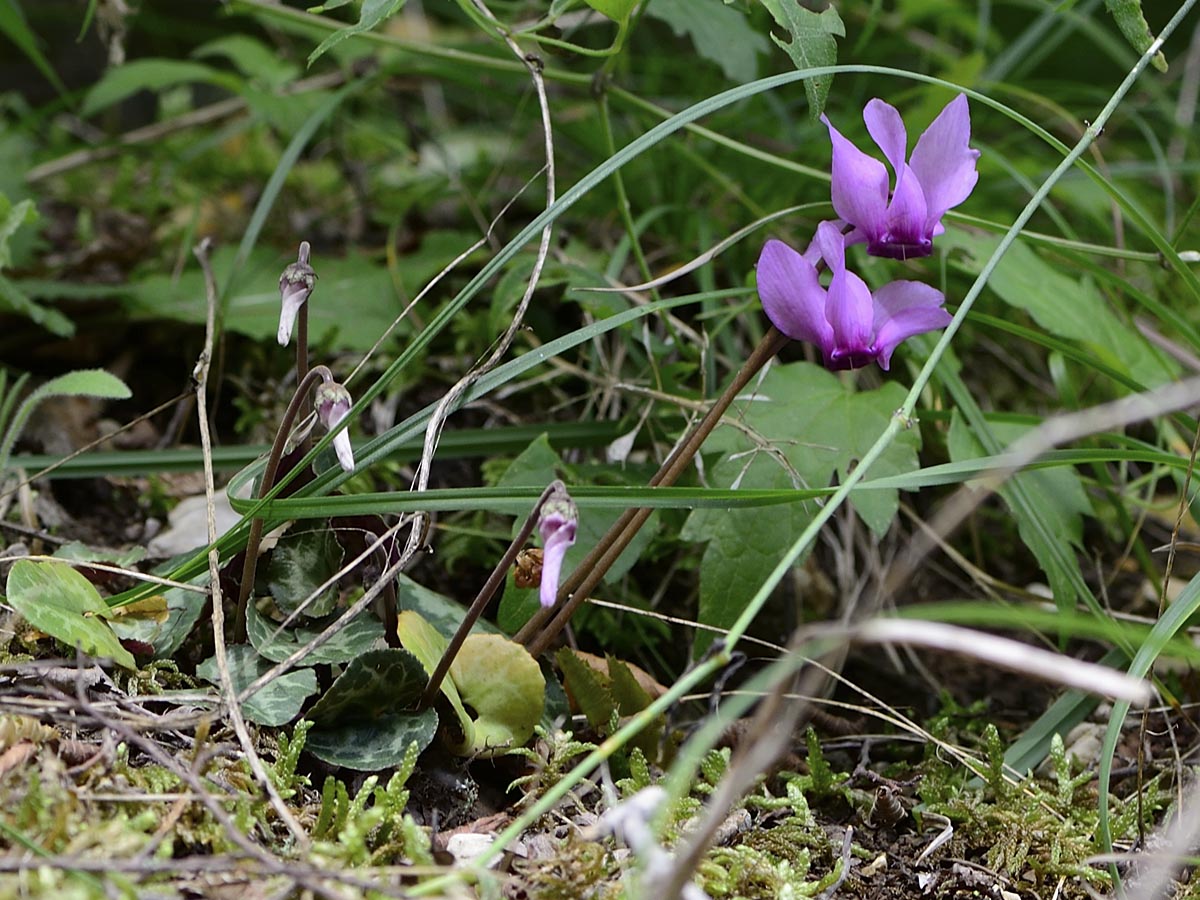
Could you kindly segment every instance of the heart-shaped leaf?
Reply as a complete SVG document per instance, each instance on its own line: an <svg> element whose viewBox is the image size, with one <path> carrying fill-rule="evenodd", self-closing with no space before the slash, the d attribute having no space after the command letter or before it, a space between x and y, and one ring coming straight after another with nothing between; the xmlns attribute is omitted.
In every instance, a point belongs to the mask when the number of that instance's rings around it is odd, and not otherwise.
<svg viewBox="0 0 1200 900"><path fill-rule="evenodd" d="M514 747L524 744L531 736L541 716L545 697L545 681L537 663L522 645L498 635L470 635L449 669L464 705L475 712L471 746L453 748L455 752L485 758L501 754Z"/></svg>
<svg viewBox="0 0 1200 900"><path fill-rule="evenodd" d="M332 613L337 597L336 583L320 590L342 566L343 550L330 530L322 528L305 528L284 534L277 543L265 572L267 588L281 610L289 614L303 607L302 614L310 618L318 618Z"/></svg>
<svg viewBox="0 0 1200 900"><path fill-rule="evenodd" d="M412 707L420 697L427 681L426 671L414 655L402 649L372 650L354 659L309 712L307 717L321 727L334 727L356 722L370 722Z"/></svg>
<svg viewBox="0 0 1200 900"><path fill-rule="evenodd" d="M249 639L259 654L274 662L282 661L321 633L333 623L333 619L322 620L308 626L279 629L275 623L258 611L256 605L250 604L247 609L247 630ZM379 646L384 636L382 624L372 615L365 613L358 616L338 631L331 639L308 653L304 662L314 665L346 663Z"/></svg>
<svg viewBox="0 0 1200 900"><path fill-rule="evenodd" d="M317 691L318 687L314 670L305 668L289 672L273 680L249 697L242 706L244 717L261 725L278 726L288 723L298 715L306 699ZM259 656L251 646L243 644L228 647L227 656L233 688L239 693L270 668L270 663ZM220 685L220 676L214 656L197 665L197 676L215 685Z"/></svg>
<svg viewBox="0 0 1200 900"><path fill-rule="evenodd" d="M315 728L307 734L305 749L326 763L361 771L375 771L400 765L406 757L410 744L415 743L421 751L432 742L437 729L438 717L433 708L418 712L407 711L390 713L370 722L352 722L336 728Z"/></svg>

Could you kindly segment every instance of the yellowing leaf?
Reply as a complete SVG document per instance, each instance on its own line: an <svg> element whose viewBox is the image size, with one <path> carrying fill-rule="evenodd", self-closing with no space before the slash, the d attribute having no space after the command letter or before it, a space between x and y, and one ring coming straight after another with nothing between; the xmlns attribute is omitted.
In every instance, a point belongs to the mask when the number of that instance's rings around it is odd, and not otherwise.
<svg viewBox="0 0 1200 900"><path fill-rule="evenodd" d="M532 735L543 709L545 697L545 681L537 663L522 645L498 635L470 635L450 667L450 673L465 705L476 712L473 741L469 748L455 748L455 752L467 752L471 755L485 758L501 754L510 748L524 744Z"/></svg>

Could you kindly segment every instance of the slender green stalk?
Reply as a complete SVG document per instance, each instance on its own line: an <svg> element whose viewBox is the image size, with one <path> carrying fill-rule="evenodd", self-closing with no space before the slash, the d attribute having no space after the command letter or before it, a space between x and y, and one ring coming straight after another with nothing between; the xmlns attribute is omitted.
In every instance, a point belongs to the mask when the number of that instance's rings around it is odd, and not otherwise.
<svg viewBox="0 0 1200 900"><path fill-rule="evenodd" d="M327 367L320 365L310 370L299 384L280 423L259 485L258 500L262 500L273 487L286 442L302 404L318 381L329 383L333 381L333 375ZM246 641L246 611L249 597L252 591L256 572L258 552L261 542L265 519L256 515L251 522L246 548L234 626L234 641L242 642Z"/></svg>

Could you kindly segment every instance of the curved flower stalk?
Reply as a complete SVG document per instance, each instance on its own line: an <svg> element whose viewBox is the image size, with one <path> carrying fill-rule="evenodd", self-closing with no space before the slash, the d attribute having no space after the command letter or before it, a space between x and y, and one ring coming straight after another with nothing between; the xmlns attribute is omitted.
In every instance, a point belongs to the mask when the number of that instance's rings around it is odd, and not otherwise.
<svg viewBox="0 0 1200 900"><path fill-rule="evenodd" d="M315 405L318 418L327 431L335 431L346 416L353 404L352 398L344 385L331 381L325 381L316 388ZM353 453L348 428L342 428L333 438L333 445L338 461L344 471L351 472L355 467Z"/></svg>
<svg viewBox="0 0 1200 900"><path fill-rule="evenodd" d="M975 164L981 152L970 148L970 116L966 95L960 94L948 103L920 137L906 164L907 134L897 109L877 98L869 101L862 114L869 133L895 172L895 183L890 195L887 167L858 149L822 115L833 145L832 168L832 203L839 217L852 228L846 244L866 242L871 255L900 259L930 256L933 238L945 231L941 221L945 213L965 200L975 186L978 175Z"/></svg>
<svg viewBox="0 0 1200 900"><path fill-rule="evenodd" d="M562 565L567 551L575 542L578 519L577 506L560 483L543 505L537 527L543 544L543 558L539 596L541 607L552 607L556 601Z"/></svg>
<svg viewBox="0 0 1200 900"><path fill-rule="evenodd" d="M908 337L947 326L953 318L942 307L945 298L941 292L920 282L893 281L872 294L865 281L845 268L845 237L833 222L821 222L814 243L833 275L828 290L820 286L817 269L809 260L780 240L768 240L761 253L757 270L757 286L764 310L777 329L791 338L811 342L821 349L826 367L833 370L855 369L875 361L886 371L895 348Z"/></svg>

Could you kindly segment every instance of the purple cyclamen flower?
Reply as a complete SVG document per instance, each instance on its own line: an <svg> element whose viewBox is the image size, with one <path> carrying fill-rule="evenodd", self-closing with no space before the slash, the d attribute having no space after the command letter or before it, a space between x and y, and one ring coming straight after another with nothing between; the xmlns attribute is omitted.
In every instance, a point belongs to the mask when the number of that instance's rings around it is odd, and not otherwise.
<svg viewBox="0 0 1200 900"><path fill-rule="evenodd" d="M277 338L280 345L285 346L289 343L294 323L301 306L306 302L314 287L317 276L309 263L310 247L308 241L302 241L299 248L297 261L287 266L280 278L279 287L281 295L281 310Z"/></svg>
<svg viewBox="0 0 1200 900"><path fill-rule="evenodd" d="M898 111L883 100L871 99L862 113L869 133L896 173L890 203L888 168L853 145L822 115L832 142L832 204L839 217L854 228L847 237L847 245L866 241L870 255L899 259L929 256L932 251L932 238L944 232L941 220L945 213L968 198L978 178L975 163L981 152L970 148L970 119L967 98L962 94L951 100L920 137L907 164L905 158L908 136Z"/></svg>
<svg viewBox="0 0 1200 900"><path fill-rule="evenodd" d="M893 352L902 341L914 335L945 327L953 318L941 307L945 298L941 292L925 284L911 281L893 281L872 294L863 279L845 268L845 238L833 222L820 223L814 243L833 275L828 290L821 287L814 264L780 240L769 240L761 252L757 268L757 286L764 310L773 324L787 336L815 344L821 349L826 367L833 370L853 369L877 361L882 369L888 370Z"/></svg>
<svg viewBox="0 0 1200 900"><path fill-rule="evenodd" d="M315 402L318 418L327 430L334 431L343 422L353 404L349 392L340 384L331 381L320 384L316 389ZM348 472L355 470L355 463L348 428L343 428L333 437L333 447L342 469Z"/></svg>
<svg viewBox="0 0 1200 900"><path fill-rule="evenodd" d="M552 607L556 601L562 565L567 551L575 542L578 519L577 506L560 484L543 503L537 526L543 545L543 556L539 597L542 607Z"/></svg>

